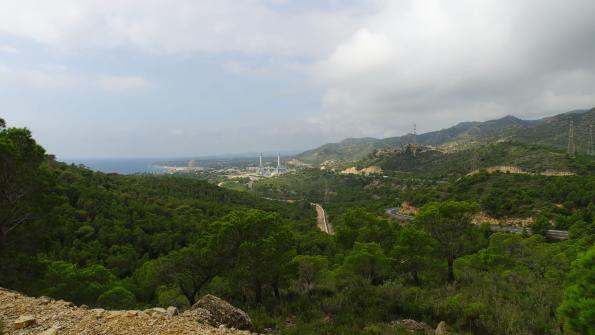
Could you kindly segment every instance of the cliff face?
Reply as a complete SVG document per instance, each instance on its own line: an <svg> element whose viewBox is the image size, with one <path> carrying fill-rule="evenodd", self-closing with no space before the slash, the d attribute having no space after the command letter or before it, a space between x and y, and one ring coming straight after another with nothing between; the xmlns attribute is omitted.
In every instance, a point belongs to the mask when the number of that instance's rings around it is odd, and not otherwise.
<svg viewBox="0 0 595 335"><path fill-rule="evenodd" d="M179 314L173 308L167 309L155 308L143 311L134 310L128 311L109 311L101 309L90 309L85 306L75 306L71 303L60 300L55 300L45 297L35 298L25 296L16 292L0 288L0 319L4 324L4 334L41 334L45 335L80 334L120 334L124 335L139 334L210 334L214 335L225 334L242 334L247 335L251 332L228 328L224 326L214 327L208 324L195 309Z"/></svg>

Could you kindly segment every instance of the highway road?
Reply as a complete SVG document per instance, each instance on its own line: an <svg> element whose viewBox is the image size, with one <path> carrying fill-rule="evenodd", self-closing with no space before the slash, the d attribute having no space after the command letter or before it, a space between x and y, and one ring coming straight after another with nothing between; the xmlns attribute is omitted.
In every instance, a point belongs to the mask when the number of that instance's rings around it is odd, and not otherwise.
<svg viewBox="0 0 595 335"><path fill-rule="evenodd" d="M315 206L317 213L317 225L320 230L328 234L333 235L334 233L334 228L330 222L328 222L328 217L325 210L324 209L321 205L315 203L311 203L312 206Z"/></svg>

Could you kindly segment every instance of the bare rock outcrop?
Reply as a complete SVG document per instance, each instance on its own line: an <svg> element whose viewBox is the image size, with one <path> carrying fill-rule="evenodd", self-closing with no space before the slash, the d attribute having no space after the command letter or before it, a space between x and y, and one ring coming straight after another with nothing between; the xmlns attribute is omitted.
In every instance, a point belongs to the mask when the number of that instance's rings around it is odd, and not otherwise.
<svg viewBox="0 0 595 335"><path fill-rule="evenodd" d="M192 318L195 320L200 323L215 325L216 326L220 324L214 319L214 318L212 313L207 310L203 308L197 307L198 308L193 308L185 311L181 314Z"/></svg>
<svg viewBox="0 0 595 335"><path fill-rule="evenodd" d="M36 319L31 315L22 315L14 321L14 328L17 329L21 329L26 328L32 326L36 324Z"/></svg>
<svg viewBox="0 0 595 335"><path fill-rule="evenodd" d="M45 297L35 298L25 296L16 292L0 288L0 320L4 323L4 335L69 335L92 334L129 335L167 335L176 334L187 335L220 335L224 334L233 335L249 335L251 332L223 327L214 327L205 320L201 321L196 317L196 313L183 313L176 316L177 310L174 306L167 309L159 308L148 309L144 311L130 310L115 311L96 308L89 309L61 300L55 300ZM207 311L202 309L202 313L210 313Z"/></svg>
<svg viewBox="0 0 595 335"><path fill-rule="evenodd" d="M343 174L346 174L363 175L367 176L377 174L382 174L383 172L382 168L381 168L377 166L370 166L363 168L360 170L357 169L357 167L351 167L344 170L339 173Z"/></svg>
<svg viewBox="0 0 595 335"><path fill-rule="evenodd" d="M174 307L175 306L171 306L166 309L166 314L171 317L179 314L178 308Z"/></svg>
<svg viewBox="0 0 595 335"><path fill-rule="evenodd" d="M247 330L252 328L252 322L247 313L240 309L235 307L224 300L213 295L207 294L200 299L197 303L192 306L193 309L203 309L207 311L211 314L211 323L239 329L243 329Z"/></svg>
<svg viewBox="0 0 595 335"><path fill-rule="evenodd" d="M165 308L159 307L153 307L155 308L145 309L143 312L149 315L153 315L162 316L167 315L167 312Z"/></svg>

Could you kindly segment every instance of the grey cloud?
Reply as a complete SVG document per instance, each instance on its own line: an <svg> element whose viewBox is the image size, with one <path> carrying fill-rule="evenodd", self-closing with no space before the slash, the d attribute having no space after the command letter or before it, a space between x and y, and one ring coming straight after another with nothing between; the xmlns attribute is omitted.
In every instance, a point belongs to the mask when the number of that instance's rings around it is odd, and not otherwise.
<svg viewBox="0 0 595 335"><path fill-rule="evenodd" d="M458 121L489 118L511 113L528 117L595 105L595 45L592 41L595 34L595 23L590 14L595 12L595 2L589 1L431 1L422 0L414 2L403 1L396 4L387 2L385 10L368 22L366 26L315 66L314 74L328 86L319 123L334 127L335 133L369 135L406 132L415 121L428 130Z"/></svg>
<svg viewBox="0 0 595 335"><path fill-rule="evenodd" d="M133 0L109 1L92 1L57 0L49 2L30 0L16 1L0 1L3 9L0 13L0 32L26 37L47 45L76 51L82 48L99 48L130 47L157 54L191 54L195 52L208 52L212 53L235 52L254 54L293 56L316 56L327 50L337 38L347 37L359 19L359 14L351 10L330 12L321 10L314 6L309 10L296 12L276 9L281 3L259 0L242 1L226 0L181 0L177 2Z"/></svg>
<svg viewBox="0 0 595 335"><path fill-rule="evenodd" d="M595 0L393 0L313 1L301 2L285 0L182 0L173 2L153 0L88 1L74 0L37 1L0 1L0 34L31 40L67 56L65 60L84 58L87 49L112 50L125 49L160 61L206 55L229 73L254 79L279 80L279 86L296 92L279 97L272 89L253 99L253 110L307 106L304 112L281 113L271 110L270 115L280 115L242 130L224 121L241 117L236 105L216 105L215 112L201 109L202 116L223 121L214 125L223 139L221 146L231 150L240 143L249 151L265 143L306 147L325 140L357 136L391 136L410 131L413 123L422 131L444 127L463 120L481 120L511 114L529 118L595 105L595 19ZM150 92L168 107L176 96L159 83L160 75L142 70L124 73L101 68L102 73L80 74L25 65L0 64L0 85L45 87L63 83L60 87L77 86L93 77L93 89L101 88L111 92ZM176 119L167 124L173 137L152 146L166 152L168 147L183 147L190 137L197 142L208 135L200 128L195 136ZM257 134L231 140L223 134L244 133ZM131 110L142 107L143 101L125 100ZM231 93L221 89L221 101L232 101ZM93 98L77 94L82 106ZM269 134L261 128L280 128L280 132ZM302 103L320 97L319 105ZM200 76L183 85L200 84ZM118 141L126 142L125 131ZM274 99L283 101L274 107ZM183 100L176 108L187 105ZM97 132L95 139L106 134ZM292 131L283 128L289 123ZM107 156L109 147L102 150Z"/></svg>

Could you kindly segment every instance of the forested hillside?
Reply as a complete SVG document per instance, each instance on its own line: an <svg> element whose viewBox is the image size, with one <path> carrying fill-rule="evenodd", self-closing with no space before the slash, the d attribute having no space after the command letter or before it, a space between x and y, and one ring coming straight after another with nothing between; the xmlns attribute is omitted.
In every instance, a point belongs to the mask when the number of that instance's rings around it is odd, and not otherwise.
<svg viewBox="0 0 595 335"><path fill-rule="evenodd" d="M355 138L351 139L346 139L338 143L329 143L322 146L321 147L306 151L296 156L297 159L305 162L318 164L328 160L353 161L363 158L374 150L382 147L380 140L373 138L362 138L360 139Z"/></svg>
<svg viewBox="0 0 595 335"><path fill-rule="evenodd" d="M318 148L307 151L295 157L305 162L319 164L327 160L338 160L346 162L351 162L359 160L379 149L400 148L412 143L439 147L449 151L455 151L503 140L531 144L540 144L563 150L567 148L569 133L570 122L573 122L574 139L577 152L584 154L588 152L588 148L590 141L591 128L595 121L595 108L588 110L574 111L536 120L522 120L510 115L499 119L482 122L463 122L449 128L415 135L411 134L381 139L366 138L358 139L349 139L336 143L326 144Z"/></svg>
<svg viewBox="0 0 595 335"><path fill-rule="evenodd" d="M369 166L378 166L386 172L405 172L437 177L459 177L477 170L503 166L519 168L519 172L539 174L541 173L552 174L558 173L587 174L595 173L595 157L579 153L575 158L569 157L565 151L552 147L508 141L501 142L475 146L469 149L464 149L450 152L421 147L407 147L403 150L389 151L378 151L355 163L356 167L363 168Z"/></svg>
<svg viewBox="0 0 595 335"><path fill-rule="evenodd" d="M316 170L267 180L251 193L231 192L192 178L157 176L125 176L93 172L86 168L66 165L47 155L26 129L10 128L0 122L0 285L31 295L45 295L91 306L120 309L175 305L184 310L206 293L215 294L246 310L255 322L255 331L285 334L409 334L410 318L426 325L417 332L424 333L444 320L451 334L591 334L593 323L593 261L595 253L595 211L592 170L565 177L479 173L449 182L416 174L381 177L345 176ZM471 216L482 209L501 216L542 214L541 225L557 225L570 231L570 240L554 242L537 233L531 236L492 232L484 226L471 224ZM380 215L384 205L406 199L420 207L413 223L403 224ZM318 231L310 201L318 201L331 207L337 234L331 236ZM264 200L261 195L295 202Z"/></svg>
<svg viewBox="0 0 595 335"><path fill-rule="evenodd" d="M595 108L585 111L574 111L542 119L537 127L532 127L520 132L515 133L515 140L522 141L528 143L543 144L560 148L566 149L568 144L570 121L573 123L574 140L577 152L584 153L588 152L591 134L595 137L595 133L591 133L592 129L595 125Z"/></svg>

